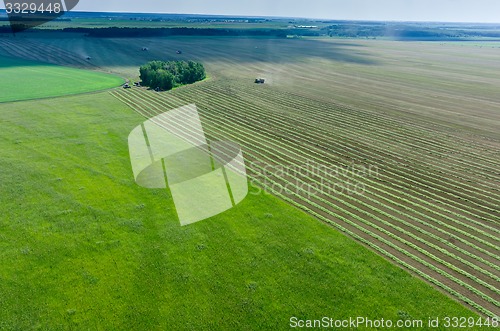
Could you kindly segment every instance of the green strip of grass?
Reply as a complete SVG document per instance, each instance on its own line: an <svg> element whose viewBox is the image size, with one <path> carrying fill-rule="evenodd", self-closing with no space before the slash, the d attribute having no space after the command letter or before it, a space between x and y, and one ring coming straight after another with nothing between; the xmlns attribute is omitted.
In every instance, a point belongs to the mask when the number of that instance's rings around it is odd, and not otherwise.
<svg viewBox="0 0 500 331"><path fill-rule="evenodd" d="M145 120L106 93L0 105L0 202L0 329L29 329L64 330L73 329L154 330L206 329L217 330L288 330L290 316L311 320L328 316L340 319L359 316L397 320L400 315L427 320L431 316L476 316L459 304L331 228L268 194L250 195L237 207L217 217L186 227L180 227L168 191L142 189L134 183L128 156L127 137L130 130Z"/></svg>
<svg viewBox="0 0 500 331"><path fill-rule="evenodd" d="M95 72L29 61L4 57L0 57L0 102L4 102L24 100L70 95L102 90L118 86L123 83L123 79L116 76Z"/></svg>

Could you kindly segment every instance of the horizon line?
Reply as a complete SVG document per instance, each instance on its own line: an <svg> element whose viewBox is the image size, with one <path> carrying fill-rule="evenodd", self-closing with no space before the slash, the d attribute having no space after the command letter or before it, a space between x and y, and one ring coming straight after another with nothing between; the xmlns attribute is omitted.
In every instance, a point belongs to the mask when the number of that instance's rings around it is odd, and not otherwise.
<svg viewBox="0 0 500 331"><path fill-rule="evenodd" d="M321 20L341 22L367 22L390 23L438 23L461 24L500 24L500 21L496 22L490 21L485 22L471 21L456 21L446 20L442 21L428 20L408 20L386 19L366 19L358 18L354 19L342 18L329 18L309 17L287 16L246 15L236 14L216 14L194 13L178 13L156 12L144 12L122 11L94 11L72 10L65 13L91 13L108 14L151 15L166 15L189 16L221 17L240 18L249 18L272 19L291 19L312 20L316 21ZM0 12L6 13L6 8L0 8Z"/></svg>

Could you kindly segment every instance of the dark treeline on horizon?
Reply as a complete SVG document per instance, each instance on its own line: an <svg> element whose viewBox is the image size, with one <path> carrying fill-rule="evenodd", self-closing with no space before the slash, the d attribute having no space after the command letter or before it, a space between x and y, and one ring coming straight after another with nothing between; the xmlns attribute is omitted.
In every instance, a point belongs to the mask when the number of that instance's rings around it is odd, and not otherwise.
<svg viewBox="0 0 500 331"><path fill-rule="evenodd" d="M65 32L69 32L84 33L90 37L104 38L111 37L115 38L146 37L177 36L271 36L280 38L287 37L287 31L279 29L233 29L229 28L225 29L215 28L190 28L186 27L172 28L139 28L117 27L111 27L109 28L66 28L62 30Z"/></svg>
<svg viewBox="0 0 500 331"><path fill-rule="evenodd" d="M449 23L427 23L365 22L348 21L344 22L324 21L323 24L329 23L331 25L313 28L288 27L284 28L238 28L174 27L169 28L161 27L157 28L151 27L142 28L132 27L80 27L49 30L43 29L29 29L27 33L55 31L71 33L81 33L88 37L101 38L130 38L153 37L183 36L242 37L267 37L274 38L301 37L312 37L325 36L341 38L374 38L383 37L398 40L444 41L449 40L468 40L476 38L500 38L500 26L488 25ZM0 26L0 33L6 34L24 30L21 22L12 25L12 29L9 25Z"/></svg>

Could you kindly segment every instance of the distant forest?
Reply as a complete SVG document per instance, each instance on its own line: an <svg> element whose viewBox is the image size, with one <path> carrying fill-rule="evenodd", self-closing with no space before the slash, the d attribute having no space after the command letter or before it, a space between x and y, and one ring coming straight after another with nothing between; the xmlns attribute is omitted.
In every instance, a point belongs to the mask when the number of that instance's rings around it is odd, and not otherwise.
<svg viewBox="0 0 500 331"><path fill-rule="evenodd" d="M481 37L482 38L500 38L500 31L498 30L475 26L441 26L437 23L421 24L388 23L380 22L357 22L347 23L348 22L331 25L322 29L323 34L333 37L358 38L373 38L382 37L400 40L430 40L458 40Z"/></svg>
<svg viewBox="0 0 500 331"><path fill-rule="evenodd" d="M66 28L62 31L69 32L84 33L90 37L106 38L107 37L117 38L144 37L180 36L269 36L283 38L287 36L287 32L285 30L277 29L239 29L201 28L189 28L185 27L175 28L139 28L117 27L113 27L109 28Z"/></svg>
<svg viewBox="0 0 500 331"><path fill-rule="evenodd" d="M59 31L71 33L82 33L89 37L102 38L130 38L153 37L184 36L231 36L235 37L239 36L248 37L264 37L285 38L290 35L311 36L320 36L319 31L301 31L290 29L268 29L257 28L253 29L217 28L189 28L185 27L175 28L140 28L118 27L111 27L109 28L65 28ZM11 27L7 26L0 26L0 33L12 33ZM42 30L29 30L32 33ZM18 26L19 30L23 30L21 26Z"/></svg>
<svg viewBox="0 0 500 331"><path fill-rule="evenodd" d="M366 38L370 39L385 38L396 40L419 40L426 41L469 40L476 38L487 38L496 39L500 38L500 26L483 24L443 23L366 22L348 21L328 21L312 22L319 24L310 28L302 28L298 26L293 26L292 20L287 28L214 28L194 27L156 28L111 27L105 28L93 28L87 27L67 28L51 31L61 31L71 33L81 33L88 37L101 38L130 38L153 37L184 36L228 36L285 38L290 37L310 37L327 36L339 38ZM0 33L12 33L11 27L7 25L0 27ZM29 29L27 33L34 33L47 30Z"/></svg>

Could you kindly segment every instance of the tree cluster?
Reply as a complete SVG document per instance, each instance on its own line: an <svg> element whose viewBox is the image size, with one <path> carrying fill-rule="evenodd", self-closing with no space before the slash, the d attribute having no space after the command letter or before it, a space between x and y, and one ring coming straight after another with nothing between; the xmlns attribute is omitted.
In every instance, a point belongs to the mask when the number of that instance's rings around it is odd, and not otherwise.
<svg viewBox="0 0 500 331"><path fill-rule="evenodd" d="M140 76L143 86L147 86L154 89L158 88L162 90L170 90L175 87L183 85L190 84L200 81L206 78L206 73L203 64L192 61L152 61L140 67Z"/></svg>

